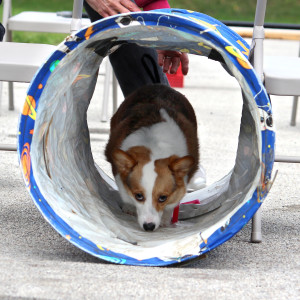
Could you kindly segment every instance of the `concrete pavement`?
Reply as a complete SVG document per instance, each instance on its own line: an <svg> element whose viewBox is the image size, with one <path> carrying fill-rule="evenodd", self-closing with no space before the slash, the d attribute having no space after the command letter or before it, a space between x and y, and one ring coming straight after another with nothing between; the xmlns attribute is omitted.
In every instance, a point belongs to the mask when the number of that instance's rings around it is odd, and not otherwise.
<svg viewBox="0 0 300 300"><path fill-rule="evenodd" d="M163 268L122 266L105 263L89 255L75 247L59 235L43 218L34 205L25 188L15 152L0 152L0 299L125 299L129 298L158 299L300 299L300 164L275 163L274 170L280 170L270 193L262 206L263 242L259 244L249 244L251 228L250 224L230 240L211 252L205 257L182 266ZM185 79L185 88L179 90L190 99L197 112L201 149L201 161L206 170L208 183L212 183L228 172L233 166L238 135L242 102L239 88L235 81L217 63L209 61L205 58L191 57L191 71ZM289 126L292 103L292 97L272 97L274 119L277 130L277 154L288 155L300 155L300 115L296 127ZM88 114L93 153L96 162L109 173L109 165L103 161L103 148L108 137L104 129L108 129L108 123L100 123L102 80L99 76L99 83ZM7 85L4 83L0 113L0 143L16 143L18 115L22 108L28 84L15 84L16 111L8 112L7 99ZM297 55L299 42L289 41L267 40L266 45L266 54Z"/></svg>

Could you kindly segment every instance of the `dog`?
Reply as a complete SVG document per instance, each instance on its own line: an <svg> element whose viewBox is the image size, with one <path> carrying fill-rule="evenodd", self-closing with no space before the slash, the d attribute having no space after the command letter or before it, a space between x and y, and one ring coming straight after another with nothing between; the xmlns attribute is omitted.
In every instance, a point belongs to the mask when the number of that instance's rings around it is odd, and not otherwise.
<svg viewBox="0 0 300 300"><path fill-rule="evenodd" d="M137 217L140 227L146 231L155 231L160 225L165 226L171 223L172 214L174 209L186 193L188 183L198 168L199 156L199 148L196 116L192 106L184 95L165 85L155 84L140 88L127 97L113 116L111 120L110 136L105 151L106 158L112 167L112 171L116 181L122 201L124 202L123 211L131 207L135 207Z"/></svg>

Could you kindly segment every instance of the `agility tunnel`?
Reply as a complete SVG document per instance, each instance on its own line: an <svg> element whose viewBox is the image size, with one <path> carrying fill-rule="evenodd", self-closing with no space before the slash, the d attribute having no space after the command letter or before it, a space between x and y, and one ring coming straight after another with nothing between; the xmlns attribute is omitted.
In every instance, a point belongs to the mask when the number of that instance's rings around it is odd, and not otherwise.
<svg viewBox="0 0 300 300"><path fill-rule="evenodd" d="M19 123L18 154L26 186L33 200L43 216L62 236L81 249L103 260L120 264L151 266L161 266L174 264L195 258L215 248L235 235L252 218L269 191L274 157L275 134L272 128L272 112L270 102L265 90L248 60L249 46L242 38L219 21L201 13L178 9L166 9L154 11L126 14L110 17L94 23L66 39L40 68L30 85ZM243 105L238 145L235 162L231 172L220 180L201 190L188 193L182 201L179 208L179 222L174 226L160 228L154 232L144 232L140 229L135 217L123 213L120 207L120 198L114 181L95 164L92 155L86 114L94 91L99 67L104 57L124 43L135 43L142 46L159 49L180 51L203 56L219 61L238 82L241 88Z"/></svg>

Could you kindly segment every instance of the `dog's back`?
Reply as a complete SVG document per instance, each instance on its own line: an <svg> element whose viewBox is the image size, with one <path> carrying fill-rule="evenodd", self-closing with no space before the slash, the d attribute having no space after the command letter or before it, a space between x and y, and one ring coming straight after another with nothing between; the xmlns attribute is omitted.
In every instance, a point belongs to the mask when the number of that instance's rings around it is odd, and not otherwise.
<svg viewBox="0 0 300 300"><path fill-rule="evenodd" d="M121 148L122 141L132 133L143 127L149 127L157 123L164 121L161 114L161 109L165 110L170 117L175 121L185 136L188 150L188 154L194 157L195 165L187 176L190 178L198 168L199 155L197 131L197 123L195 113L189 101L182 94L167 86L163 85L149 85L139 89L127 97L120 106L118 110L111 119L111 131L110 138L107 145L105 153L107 159L112 165L114 175L116 170L114 168L112 157L113 150Z"/></svg>

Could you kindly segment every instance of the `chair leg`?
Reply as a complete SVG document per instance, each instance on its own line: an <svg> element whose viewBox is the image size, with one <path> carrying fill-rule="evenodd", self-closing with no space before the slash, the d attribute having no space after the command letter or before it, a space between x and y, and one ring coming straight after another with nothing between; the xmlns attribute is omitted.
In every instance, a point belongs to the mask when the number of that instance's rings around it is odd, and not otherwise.
<svg viewBox="0 0 300 300"><path fill-rule="evenodd" d="M17 147L16 145L8 144L0 144L0 151L17 151Z"/></svg>
<svg viewBox="0 0 300 300"><path fill-rule="evenodd" d="M253 243L261 243L262 241L261 224L261 207L260 207L255 214L252 219L252 224L251 241Z"/></svg>
<svg viewBox="0 0 300 300"><path fill-rule="evenodd" d="M299 97L298 96L294 96L293 103L292 112L290 125L293 126L297 125L296 124L296 117L297 113L298 99Z"/></svg>
<svg viewBox="0 0 300 300"><path fill-rule="evenodd" d="M14 109L14 99L13 86L13 82L8 82L8 89L9 105L9 110L13 111ZM5 41L10 42L12 42L12 31L8 30L7 29L5 36Z"/></svg>
<svg viewBox="0 0 300 300"><path fill-rule="evenodd" d="M13 82L8 82L8 89L9 105L9 110L12 111L14 110L14 95L13 86Z"/></svg>
<svg viewBox="0 0 300 300"><path fill-rule="evenodd" d="M0 117L1 115L1 111L2 99L2 95L3 87L2 89L3 85L3 83L4 82L0 81Z"/></svg>
<svg viewBox="0 0 300 300"><path fill-rule="evenodd" d="M108 116L108 111L109 95L110 85L110 81L112 74L112 68L108 59L107 59L105 71L104 85L103 98L102 103L101 122L107 122Z"/></svg>
<svg viewBox="0 0 300 300"><path fill-rule="evenodd" d="M113 75L113 81L112 86L113 84L113 112L114 114L117 110L118 106L118 82L116 77L114 73L115 72L111 72L113 73L112 77Z"/></svg>

